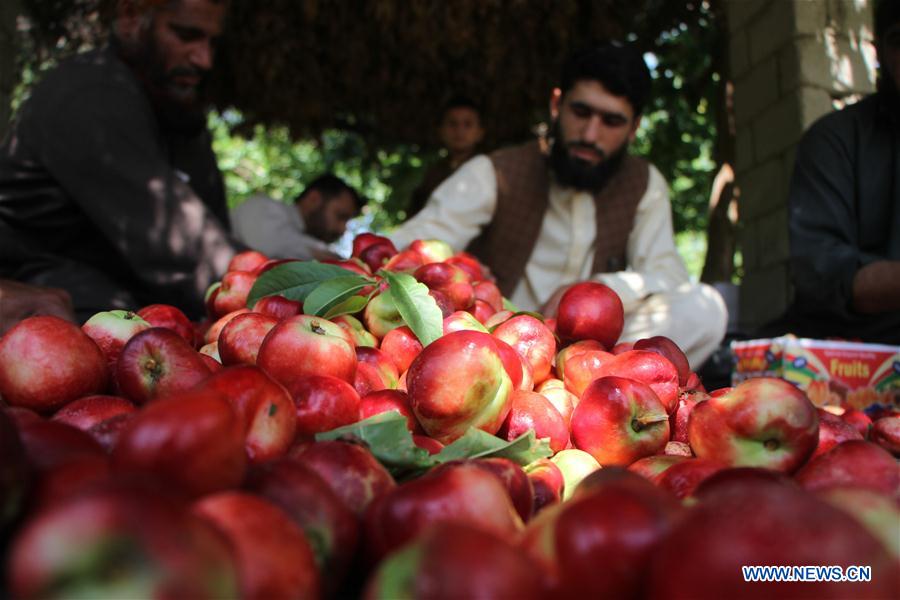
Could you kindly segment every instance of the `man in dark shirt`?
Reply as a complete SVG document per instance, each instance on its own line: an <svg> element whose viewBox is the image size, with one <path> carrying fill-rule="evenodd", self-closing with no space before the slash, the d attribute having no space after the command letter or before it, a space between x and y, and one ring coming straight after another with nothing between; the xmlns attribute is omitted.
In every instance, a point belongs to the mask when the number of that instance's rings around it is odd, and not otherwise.
<svg viewBox="0 0 900 600"><path fill-rule="evenodd" d="M22 108L0 152L0 264L0 278L69 291L77 318L84 320L96 311L118 308L134 309L151 302L172 303L195 317L202 311L203 291L222 274L238 246L229 235L223 184L206 126L202 86L212 63L225 12L224 0L118 0L109 46L75 56L47 74Z"/></svg>
<svg viewBox="0 0 900 600"><path fill-rule="evenodd" d="M873 342L900 344L900 2L882 2L876 15L876 38L881 68L877 94L821 119L810 128L799 145L790 192L790 240L795 302L782 325L795 334L814 337L838 337Z"/></svg>

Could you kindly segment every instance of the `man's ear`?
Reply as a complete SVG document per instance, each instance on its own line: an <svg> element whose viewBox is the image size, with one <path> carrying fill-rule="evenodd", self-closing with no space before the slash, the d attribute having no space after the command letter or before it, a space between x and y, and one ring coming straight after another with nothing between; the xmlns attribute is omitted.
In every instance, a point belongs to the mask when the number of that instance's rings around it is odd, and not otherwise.
<svg viewBox="0 0 900 600"><path fill-rule="evenodd" d="M562 92L559 87L555 87L552 91L549 104L550 110L550 115L553 121L558 120L559 114L559 110L562 97Z"/></svg>
<svg viewBox="0 0 900 600"><path fill-rule="evenodd" d="M638 115L635 119L629 136L629 143L634 142L636 135L641 123L642 115Z"/></svg>

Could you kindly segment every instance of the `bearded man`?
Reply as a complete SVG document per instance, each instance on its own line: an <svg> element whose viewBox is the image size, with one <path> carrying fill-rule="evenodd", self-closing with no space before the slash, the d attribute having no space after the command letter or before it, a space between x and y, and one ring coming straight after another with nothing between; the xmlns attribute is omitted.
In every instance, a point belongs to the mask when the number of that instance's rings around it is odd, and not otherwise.
<svg viewBox="0 0 900 600"><path fill-rule="evenodd" d="M46 73L18 114L12 129L0 150L0 277L34 286L66 290L80 321L103 309L134 309L151 302L173 303L195 317L202 312L204 290L222 276L233 253L242 248L229 234L224 189L206 126L204 85L214 60L216 42L221 33L226 9L225 0L118 0L108 45L73 57Z"/></svg>
<svg viewBox="0 0 900 600"><path fill-rule="evenodd" d="M613 288L623 300L626 318L622 341L631 341L660 334L672 338L685 352L696 370L723 340L728 315L721 296L709 285L692 283L674 242L671 211L666 180L652 164L628 153L629 144L634 140L650 89L650 74L640 54L631 47L615 43L607 43L568 58L559 84L550 97L551 134L548 141L536 141L474 157L435 190L427 206L391 236L399 248L416 238L447 240L456 250L468 249L491 269L502 292L519 308L552 314L563 292L576 282L595 279Z"/></svg>

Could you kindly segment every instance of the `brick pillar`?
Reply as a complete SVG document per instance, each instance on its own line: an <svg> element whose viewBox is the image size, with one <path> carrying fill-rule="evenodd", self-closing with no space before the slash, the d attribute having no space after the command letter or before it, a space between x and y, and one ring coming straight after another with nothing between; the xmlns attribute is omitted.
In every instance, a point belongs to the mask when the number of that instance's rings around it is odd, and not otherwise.
<svg viewBox="0 0 900 600"><path fill-rule="evenodd" d="M742 254L744 270L740 299L742 329L749 332L780 315L789 304L791 296L788 268L787 194L794 161L795 147L804 131L820 116L874 90L875 74L871 0L726 0L734 91L736 130L736 173L741 192L738 242Z"/></svg>

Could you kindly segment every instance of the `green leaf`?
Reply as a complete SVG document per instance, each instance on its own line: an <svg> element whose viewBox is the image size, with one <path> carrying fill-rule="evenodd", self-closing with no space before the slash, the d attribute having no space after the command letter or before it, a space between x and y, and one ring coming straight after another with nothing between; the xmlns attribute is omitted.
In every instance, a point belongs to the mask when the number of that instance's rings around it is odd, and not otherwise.
<svg viewBox="0 0 900 600"><path fill-rule="evenodd" d="M526 432L513 441L509 442L475 428L470 428L465 435L443 449L435 458L441 463L462 458L478 458L499 457L506 458L523 466L540 458L552 456L548 440L536 440L533 430Z"/></svg>
<svg viewBox="0 0 900 600"><path fill-rule="evenodd" d="M371 285L367 279L358 275L330 279L319 284L309 293L304 301L303 310L305 314L323 316L336 306L355 295L366 286Z"/></svg>
<svg viewBox="0 0 900 600"><path fill-rule="evenodd" d="M520 309L513 304L510 300L503 296L502 300L503 304L502 305L504 310L508 310L514 313L520 312Z"/></svg>
<svg viewBox="0 0 900 600"><path fill-rule="evenodd" d="M414 471L423 471L438 463L427 451L416 446L407 425L406 417L395 411L378 414L358 422L326 432L316 434L316 440L338 440L351 438L364 442L372 453L395 477Z"/></svg>
<svg viewBox="0 0 900 600"><path fill-rule="evenodd" d="M428 288L413 277L407 274L381 271L389 284L388 293L396 306L401 317L424 346L428 346L432 342L443 335L443 319L441 311L434 300L428 293Z"/></svg>
<svg viewBox="0 0 900 600"><path fill-rule="evenodd" d="M281 295L291 300L303 302L310 293L321 283L330 279L360 275L336 265L325 264L314 261L295 261L279 265L267 271L258 277L248 296L247 306L252 308L260 298L271 295Z"/></svg>
<svg viewBox="0 0 900 600"><path fill-rule="evenodd" d="M368 302L371 296L365 297L357 295L353 295L342 302L332 307L325 313L324 318L329 319L343 315L352 315L357 313L364 309Z"/></svg>

